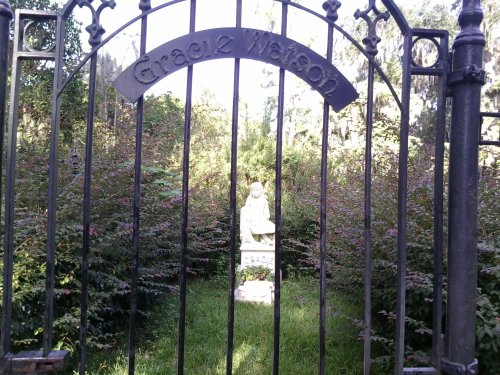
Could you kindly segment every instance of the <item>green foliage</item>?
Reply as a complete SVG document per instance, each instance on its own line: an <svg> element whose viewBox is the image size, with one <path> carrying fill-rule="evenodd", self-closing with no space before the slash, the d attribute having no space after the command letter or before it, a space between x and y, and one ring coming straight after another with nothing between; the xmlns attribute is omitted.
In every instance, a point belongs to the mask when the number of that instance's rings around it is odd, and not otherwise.
<svg viewBox="0 0 500 375"><path fill-rule="evenodd" d="M258 280L263 281L274 281L274 275L272 274L272 270L267 267L260 265L254 265L245 268L239 271L238 276L243 281L254 281Z"/></svg>
<svg viewBox="0 0 500 375"><path fill-rule="evenodd" d="M477 341L480 369L484 373L500 373L500 363L499 359L500 347L500 321L499 317L500 307L500 243L498 235L500 226L500 219L498 213L499 192L498 187L500 180L498 174L497 164L490 167L484 167L481 174L479 200L479 226L478 263L478 278Z"/></svg>
<svg viewBox="0 0 500 375"><path fill-rule="evenodd" d="M167 138L169 144L174 146L182 140L183 131L182 131L184 123L183 118L182 107L179 99L173 97L169 94L163 94L159 96L153 96L153 95L146 97L144 105L145 115L143 124L144 124L144 131L151 135L156 134ZM171 150L169 150L170 155Z"/></svg>
<svg viewBox="0 0 500 375"><path fill-rule="evenodd" d="M134 131L135 123L122 124L118 132L96 122L93 148L89 269L89 332L88 343L91 347L104 348L113 346L117 329L123 328L113 322L126 321L129 313L132 268L134 256L132 239L133 227L132 217L133 205L134 139L128 135ZM46 137L21 130L17 164L18 171L14 236L15 260L13 282L13 341L15 350L39 348L41 339L45 284L45 267L47 212L47 159L48 141ZM139 313L144 316L152 303L165 293L175 291L175 283L179 269L180 197L180 178L177 166L169 165L167 159L160 157L174 148L177 137L152 136L146 132L144 139L141 210L140 266L138 283L139 297ZM75 144L70 151L61 139L60 152L62 159L59 168L56 245L55 316L55 347L75 350L78 340L81 292L82 206L84 177L83 159L79 156L85 152L78 140L84 133L73 132ZM183 109L173 104L171 112L164 127L179 125Z"/></svg>
<svg viewBox="0 0 500 375"><path fill-rule="evenodd" d="M413 365L428 365L431 359L429 350L432 336L433 266L434 249L433 238L433 168L429 156L431 148L424 144L417 147L410 159L408 205L408 215L406 325L406 362ZM377 362L386 362L389 370L390 356L394 349L394 323L396 308L395 301L397 281L396 259L397 255L397 176L394 172L397 168L397 155L387 152L373 162L378 168L373 172L372 189L372 265L373 269L372 290L372 313L374 317L374 327L373 340L380 356ZM362 168L362 156L353 152L337 155L343 164L352 166L340 172L342 176L336 176L329 188L333 196L329 201L328 211L336 213L329 218L328 232L329 236L328 271L331 282L342 292L363 301L364 265L363 220L364 214L362 210L364 174ZM496 167L485 168L480 181L479 257L478 274L477 317L478 356L482 372L498 373L498 349L499 345L498 316L499 261L497 236L499 223L494 201L498 201L498 180ZM310 263L318 264L318 252L310 252ZM446 276L446 257L444 258L444 266Z"/></svg>

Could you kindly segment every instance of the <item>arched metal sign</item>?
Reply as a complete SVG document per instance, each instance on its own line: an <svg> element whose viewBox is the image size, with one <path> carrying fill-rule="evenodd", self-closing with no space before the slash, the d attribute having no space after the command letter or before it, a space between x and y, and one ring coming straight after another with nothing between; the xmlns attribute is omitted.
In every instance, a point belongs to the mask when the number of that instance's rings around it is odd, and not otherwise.
<svg viewBox="0 0 500 375"><path fill-rule="evenodd" d="M306 82L323 96L326 101L335 111L339 111L355 100L359 96L352 85L342 73L326 59L309 48L286 37L266 31L246 28L217 28L197 32L177 38L162 45L142 56L118 76L112 85L133 103L150 88L167 76L176 71L199 62L223 58L237 58L257 60L277 66L293 73Z"/></svg>

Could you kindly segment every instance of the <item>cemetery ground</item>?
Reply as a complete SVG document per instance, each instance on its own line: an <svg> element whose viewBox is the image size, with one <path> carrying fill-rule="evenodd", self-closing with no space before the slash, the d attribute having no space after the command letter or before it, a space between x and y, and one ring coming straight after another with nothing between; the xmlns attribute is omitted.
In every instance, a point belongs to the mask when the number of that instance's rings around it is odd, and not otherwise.
<svg viewBox="0 0 500 375"><path fill-rule="evenodd" d="M185 369L186 374L225 374L227 335L227 284L219 280L200 280L188 283L186 322ZM312 278L283 280L281 298L280 374L309 374L317 368L319 351L318 344L319 329L318 282ZM236 301L233 373L258 375L272 373L273 332L274 306ZM144 320L140 330L137 358L136 375L160 375L176 374L177 349L178 305L176 297L171 296L153 310L151 316ZM326 374L362 374L363 347L358 335L361 329L354 324L362 316L362 306L353 305L344 297L331 293L328 298ZM127 374L127 337L124 333L122 348L111 352L99 351L90 354L91 366L89 373L101 375L116 375Z"/></svg>

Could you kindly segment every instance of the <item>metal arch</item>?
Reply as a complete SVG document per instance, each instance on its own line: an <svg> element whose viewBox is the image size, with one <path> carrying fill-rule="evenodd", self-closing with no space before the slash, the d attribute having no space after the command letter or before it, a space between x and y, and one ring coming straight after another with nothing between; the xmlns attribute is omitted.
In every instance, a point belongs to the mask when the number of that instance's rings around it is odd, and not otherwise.
<svg viewBox="0 0 500 375"><path fill-rule="evenodd" d="M204 30L186 35L169 41L146 53L127 68L114 80L113 86L130 101L135 102L148 90L164 78L174 72L204 61L223 58L237 58L257 60L280 67L294 74L306 82L323 96L328 103L335 111L339 111L356 99L358 95L352 85L335 66L316 52L297 42L277 34L260 30L245 28L219 28ZM192 42L193 39L201 42Z"/></svg>
<svg viewBox="0 0 500 375"><path fill-rule="evenodd" d="M403 35L406 35L410 28L403 14L399 8L394 2L393 0L381 0L381 1L394 18ZM78 0L69 0L63 7L61 12L63 19L67 19L73 11L76 6L77 6ZM284 2L289 4L293 6L293 3L288 0L274 0L277 1Z"/></svg>
<svg viewBox="0 0 500 375"><path fill-rule="evenodd" d="M332 20L300 4L292 2L288 0L272 0L294 7L312 15L332 26L354 45L368 60L374 64L375 69L390 91L400 111L404 111L400 98L390 80L381 67L370 54L366 51L362 45L358 42L346 31ZM81 61L67 77L59 88L57 95L60 96L69 83L97 51L101 48L121 32L139 20L157 11L170 6L187 1L188 0L174 0L159 5L140 14L130 20L114 31L102 41L93 48ZM410 29L404 17L399 9L392 0L381 0L395 19L402 33L406 34ZM62 10L62 15L63 19L67 19L75 7L77 6L78 0L69 0Z"/></svg>
<svg viewBox="0 0 500 375"><path fill-rule="evenodd" d="M314 16L324 21L331 26L340 33L348 40L366 57L368 61L373 63L375 69L380 76L381 79L385 82L389 89L400 111L404 113L404 109L399 96L396 92L390 80L384 72L381 67L369 53L365 50L363 46L358 42L347 32L341 27L336 24L328 18L300 4L291 2L288 0L274 0L274 1L283 3L301 10Z"/></svg>
<svg viewBox="0 0 500 375"><path fill-rule="evenodd" d="M136 22L153 13L164 8L180 3L187 1L185 0L173 0L144 12L133 18L114 31L107 37L93 48L81 61L66 78L58 90L57 95L60 96L64 90L64 89L71 81L75 76L85 65L96 52L110 41L117 35L124 30ZM72 6L70 13L77 4L75 3L79 0L69 0L75 2ZM70 6L69 2L66 6ZM68 15L66 13L66 18Z"/></svg>
<svg viewBox="0 0 500 375"><path fill-rule="evenodd" d="M395 4L393 0L381 0L381 1L394 19L401 31L402 35L407 35L407 34L411 29L406 20L406 19L401 11L397 5Z"/></svg>

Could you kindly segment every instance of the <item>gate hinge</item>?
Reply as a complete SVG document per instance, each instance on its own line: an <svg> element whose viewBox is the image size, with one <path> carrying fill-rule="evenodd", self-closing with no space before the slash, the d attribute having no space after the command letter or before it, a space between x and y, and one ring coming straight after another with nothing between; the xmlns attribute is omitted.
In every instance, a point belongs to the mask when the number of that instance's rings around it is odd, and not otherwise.
<svg viewBox="0 0 500 375"><path fill-rule="evenodd" d="M455 70L448 74L448 85L452 85L463 82L478 82L482 84L486 84L486 72L481 68L475 64L471 64Z"/></svg>
<svg viewBox="0 0 500 375"><path fill-rule="evenodd" d="M476 359L472 363L468 365L452 362L444 358L441 363L441 369L443 374L450 375L478 375L478 360Z"/></svg>

